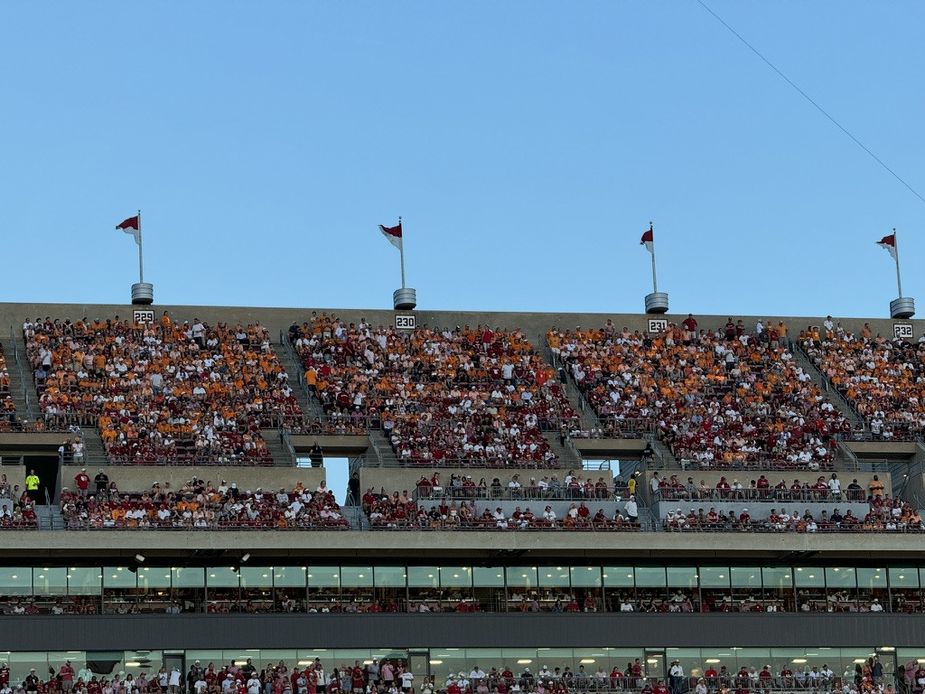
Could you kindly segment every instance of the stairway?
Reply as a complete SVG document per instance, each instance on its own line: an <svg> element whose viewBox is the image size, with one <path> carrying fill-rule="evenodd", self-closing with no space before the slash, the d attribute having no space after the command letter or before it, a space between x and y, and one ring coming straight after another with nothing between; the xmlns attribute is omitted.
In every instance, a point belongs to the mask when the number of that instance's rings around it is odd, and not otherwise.
<svg viewBox="0 0 925 694"><path fill-rule="evenodd" d="M825 394L832 403L851 424L852 428L867 431L867 424L839 391L830 383L828 379L819 369L809 356L797 342L793 341L790 349L798 365L806 372Z"/></svg>
<svg viewBox="0 0 925 694"><path fill-rule="evenodd" d="M558 458L560 468L578 470L584 467L583 460L573 445L570 445L567 441L564 447L560 442L558 433L548 432L543 436L549 444L552 451Z"/></svg>
<svg viewBox="0 0 925 694"><path fill-rule="evenodd" d="M361 506L344 506L341 510L344 516L349 522L352 530L365 531L370 530L370 524L368 519Z"/></svg>
<svg viewBox="0 0 925 694"><path fill-rule="evenodd" d="M39 530L65 530L65 523L60 510L57 505L40 505L36 507L37 525Z"/></svg>
<svg viewBox="0 0 925 694"><path fill-rule="evenodd" d="M261 429L261 435L264 440L271 455L275 466L294 467L296 462L292 451L283 439L281 430L275 429Z"/></svg>
<svg viewBox="0 0 925 694"><path fill-rule="evenodd" d="M88 467L108 464L108 460L103 443L96 428L87 426L80 428L80 435L84 448L84 465Z"/></svg>
<svg viewBox="0 0 925 694"><path fill-rule="evenodd" d="M17 419L22 420L35 421L38 415L37 409L37 398L35 394L29 366L22 346L18 345L14 340L10 339L1 342L5 356L10 380L10 393L16 408Z"/></svg>
<svg viewBox="0 0 925 694"><path fill-rule="evenodd" d="M369 461L373 464L382 467L400 467L399 460L392 447L389 441L381 430L375 429L369 429L369 437L375 457L375 461Z"/></svg>
<svg viewBox="0 0 925 694"><path fill-rule="evenodd" d="M325 416L320 402L310 393L304 382L304 371L299 358L292 346L287 343L277 343L272 346L288 376L288 382L306 419L324 419Z"/></svg>

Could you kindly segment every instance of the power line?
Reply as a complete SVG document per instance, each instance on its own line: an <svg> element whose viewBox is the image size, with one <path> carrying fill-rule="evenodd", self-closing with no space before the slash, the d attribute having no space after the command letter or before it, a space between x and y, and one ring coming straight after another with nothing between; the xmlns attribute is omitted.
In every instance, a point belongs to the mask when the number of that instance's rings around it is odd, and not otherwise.
<svg viewBox="0 0 925 694"><path fill-rule="evenodd" d="M891 168L885 162L831 115L801 88L731 26L702 0L695 1L737 38L748 48L832 123L890 174L923 203L925 203L925 198Z"/></svg>

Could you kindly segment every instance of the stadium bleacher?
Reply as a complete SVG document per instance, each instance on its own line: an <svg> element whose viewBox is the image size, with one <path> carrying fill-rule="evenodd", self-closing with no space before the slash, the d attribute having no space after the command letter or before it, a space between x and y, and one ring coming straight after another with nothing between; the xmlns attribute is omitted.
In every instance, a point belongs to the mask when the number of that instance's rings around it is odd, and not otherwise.
<svg viewBox="0 0 925 694"><path fill-rule="evenodd" d="M913 440L920 436L925 426L925 342L872 335L870 328L865 325L857 336L839 327L811 327L800 333L800 344L828 380L849 402L866 421L872 437L887 440Z"/></svg>
<svg viewBox="0 0 925 694"><path fill-rule="evenodd" d="M552 371L521 332L498 330L483 326L467 326L443 330L423 328L404 334L392 328L372 327L365 322L347 323L323 313L304 324L290 326L289 336L305 367L305 382L316 394L327 414L348 418L354 414L385 433L402 463L426 466L456 464L468 467L555 467L559 464L542 432L572 421L575 415Z"/></svg>
<svg viewBox="0 0 925 694"><path fill-rule="evenodd" d="M850 423L795 360L778 328L770 327L747 333L741 320L735 323L730 317L724 327L709 331L698 330L695 322L688 328L672 324L664 333L649 335L610 328L569 331L550 330L546 338L552 352L563 363L605 424L612 431L637 430L654 431L680 460L705 468L830 469L835 436L851 431Z"/></svg>
<svg viewBox="0 0 925 694"><path fill-rule="evenodd" d="M259 325L207 325L197 319L181 324L164 315L157 324L139 325L127 320L37 320L23 325L28 357L32 365L41 407L46 419L58 424L91 424L97 426L110 461L120 463L152 463L191 464L206 460L224 463L268 463L272 461L259 429L277 425L284 415L300 415L300 408L287 383L287 375L271 348L268 330Z"/></svg>

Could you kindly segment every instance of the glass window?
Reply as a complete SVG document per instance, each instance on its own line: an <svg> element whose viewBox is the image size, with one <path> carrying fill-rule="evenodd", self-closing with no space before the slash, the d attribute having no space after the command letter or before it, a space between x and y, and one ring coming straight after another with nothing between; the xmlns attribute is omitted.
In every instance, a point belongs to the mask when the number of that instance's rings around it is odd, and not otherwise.
<svg viewBox="0 0 925 694"><path fill-rule="evenodd" d="M665 567L635 567L636 586L641 587L666 587L666 576Z"/></svg>
<svg viewBox="0 0 925 694"><path fill-rule="evenodd" d="M240 578L238 572L230 567L212 567L207 569L207 584L209 588L235 588L239 587Z"/></svg>
<svg viewBox="0 0 925 694"><path fill-rule="evenodd" d="M792 580L791 569L788 567L764 567L762 570L762 580L763 584L766 589L788 589L792 588Z"/></svg>
<svg viewBox="0 0 925 694"><path fill-rule="evenodd" d="M708 588L728 588L730 584L730 572L728 567L700 567L699 572L701 587Z"/></svg>
<svg viewBox="0 0 925 694"><path fill-rule="evenodd" d="M698 584L698 575L696 567L668 567L667 572L668 587L679 588L697 589Z"/></svg>
<svg viewBox="0 0 925 694"><path fill-rule="evenodd" d="M440 568L440 583L442 587L471 587L473 579L471 567L455 566L445 566Z"/></svg>
<svg viewBox="0 0 925 694"><path fill-rule="evenodd" d="M240 568L241 584L241 588L272 588L273 582L272 575L272 571L270 567L245 566Z"/></svg>
<svg viewBox="0 0 925 694"><path fill-rule="evenodd" d="M902 588L919 588L919 579L918 570L914 568L891 568L888 570L889 576L889 582L891 587Z"/></svg>
<svg viewBox="0 0 925 694"><path fill-rule="evenodd" d="M538 585L545 587L561 587L568 588L570 584L570 572L568 567L557 566L559 567L538 567Z"/></svg>
<svg viewBox="0 0 925 694"><path fill-rule="evenodd" d="M136 588L137 584L137 575L133 572L129 571L127 567L103 567L103 584L104 588Z"/></svg>
<svg viewBox="0 0 925 694"><path fill-rule="evenodd" d="M397 587L404 588L406 584L406 572L404 566L376 566L374 569L374 579L376 587ZM434 586L438 580L436 579L437 571L436 567L432 567L432 573L434 577Z"/></svg>
<svg viewBox="0 0 925 694"><path fill-rule="evenodd" d="M605 587L617 587L632 588L634 585L634 568L627 566L605 566L603 569L603 578Z"/></svg>
<svg viewBox="0 0 925 694"><path fill-rule="evenodd" d="M762 576L761 567L731 567L730 571L731 583L732 587L739 587L760 588L762 585Z"/></svg>
<svg viewBox="0 0 925 694"><path fill-rule="evenodd" d="M795 582L795 586L803 588L817 587L819 588L824 587L825 583L824 570L820 567L797 567L794 572Z"/></svg>
<svg viewBox="0 0 925 694"><path fill-rule="evenodd" d="M63 567L58 568L37 568L33 569L33 587L35 595L62 595L67 593L67 569Z"/></svg>
<svg viewBox="0 0 925 694"><path fill-rule="evenodd" d="M313 587L336 588L340 587L340 567L336 566L308 566L307 578L309 586Z"/></svg>
<svg viewBox="0 0 925 694"><path fill-rule="evenodd" d="M534 588L537 584L537 567L515 566L513 567L508 567L506 571L508 587L515 588Z"/></svg>
<svg viewBox="0 0 925 694"><path fill-rule="evenodd" d="M439 567L431 566L409 566L408 569L407 579L409 587L432 588L438 587L440 582L440 571Z"/></svg>
<svg viewBox="0 0 925 694"><path fill-rule="evenodd" d="M879 568L861 568L856 570L857 580L859 588L863 589L884 588L887 586L887 573L885 569Z"/></svg>
<svg viewBox="0 0 925 694"><path fill-rule="evenodd" d="M167 568L142 567L138 569L137 575L138 587L146 589L157 589L170 588L171 582L171 570Z"/></svg>
<svg viewBox="0 0 925 694"><path fill-rule="evenodd" d="M341 583L342 587L373 587L373 570L371 566L345 566L341 568Z"/></svg>
<svg viewBox="0 0 925 694"><path fill-rule="evenodd" d="M571 575L571 587L594 588L598 588L602 586L601 575L601 571L600 567L571 567L570 571Z"/></svg>
<svg viewBox="0 0 925 694"><path fill-rule="evenodd" d="M72 567L67 571L68 593L72 595L100 595L101 591L102 575L100 567L92 567L88 568L80 567Z"/></svg>
<svg viewBox="0 0 925 694"><path fill-rule="evenodd" d="M855 569L848 567L828 567L825 569L826 585L830 588L843 588L852 589L856 588L856 580Z"/></svg>
<svg viewBox="0 0 925 694"><path fill-rule="evenodd" d="M204 569L197 567L175 567L171 569L173 587L178 588L203 588L205 585Z"/></svg>
<svg viewBox="0 0 925 694"><path fill-rule="evenodd" d="M500 567L473 567L473 582L476 587L504 587L504 570Z"/></svg>
<svg viewBox="0 0 925 694"><path fill-rule="evenodd" d="M302 566L283 566L281 567L274 567L273 571L274 577L274 586L279 587L306 588L306 567Z"/></svg>
<svg viewBox="0 0 925 694"><path fill-rule="evenodd" d="M0 567L0 595L10 596L21 595L32 595L32 572L31 568L25 567Z"/></svg>

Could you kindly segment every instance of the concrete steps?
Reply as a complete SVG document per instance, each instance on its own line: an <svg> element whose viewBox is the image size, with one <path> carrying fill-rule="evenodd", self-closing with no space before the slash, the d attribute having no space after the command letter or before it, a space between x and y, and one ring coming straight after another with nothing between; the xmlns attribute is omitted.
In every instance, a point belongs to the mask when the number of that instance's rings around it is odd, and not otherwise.
<svg viewBox="0 0 925 694"><path fill-rule="evenodd" d="M373 454L373 459L369 461L370 455L367 456L368 461L373 465L384 467L397 467L400 465L399 460L385 434L381 430L373 429L369 429L369 437Z"/></svg>
<svg viewBox="0 0 925 694"><path fill-rule="evenodd" d="M324 414L321 404L304 383L304 371L300 360L293 347L287 343L277 343L272 346L288 376L288 382L302 410L304 417L310 420L317 419L324 419Z"/></svg>
<svg viewBox="0 0 925 694"><path fill-rule="evenodd" d="M39 530L65 530L65 522L58 506L54 505L44 505L36 506L37 525Z"/></svg>
<svg viewBox="0 0 925 694"><path fill-rule="evenodd" d="M38 402L23 346L10 339L1 342L5 356L10 379L10 394L16 407L17 419L35 421L38 416Z"/></svg>
<svg viewBox="0 0 925 694"><path fill-rule="evenodd" d="M548 432L543 435L549 444L551 449L557 456L561 468L578 470L583 469L584 464L580 455L574 447L568 441L564 447L560 442L558 433Z"/></svg>
<svg viewBox="0 0 925 694"><path fill-rule="evenodd" d="M351 530L365 531L370 529L369 519L363 511L362 506L343 506L341 511L350 524Z"/></svg>
<svg viewBox="0 0 925 694"><path fill-rule="evenodd" d="M862 428L867 431L867 424L846 399L830 382L800 345L795 340L791 345L790 349L796 361L821 389L832 403L851 424L853 428Z"/></svg>
<svg viewBox="0 0 925 694"><path fill-rule="evenodd" d="M262 429L261 434L272 457L274 466L294 467L295 463L295 458L291 450L282 438L281 430L273 429Z"/></svg>

